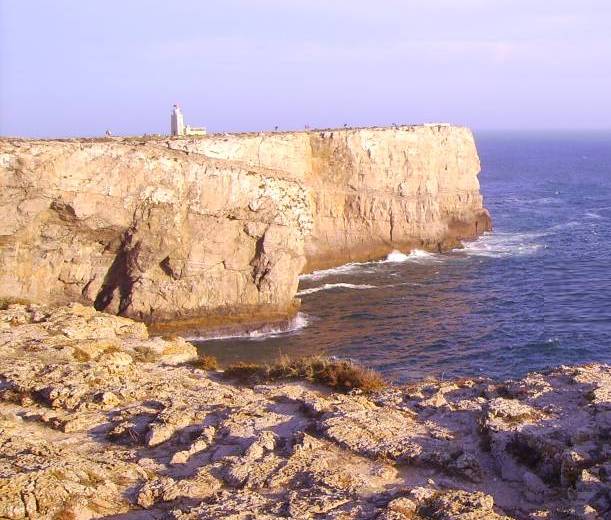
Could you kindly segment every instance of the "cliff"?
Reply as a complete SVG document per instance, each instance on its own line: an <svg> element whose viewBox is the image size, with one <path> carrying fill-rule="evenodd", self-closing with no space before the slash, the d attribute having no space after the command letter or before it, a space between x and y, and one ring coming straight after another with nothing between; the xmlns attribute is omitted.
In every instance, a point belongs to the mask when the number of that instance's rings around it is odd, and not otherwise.
<svg viewBox="0 0 611 520"><path fill-rule="evenodd" d="M314 223L312 231L306 238L305 249L307 260L306 271L337 265L351 261L360 261L383 257L394 249L408 250L416 247L431 250L446 250L457 245L461 239L472 238L491 228L490 217L484 208L477 176L481 168L472 133L469 129L444 125L424 125L407 127L347 129L287 133L214 135L205 139L181 138L167 141L167 147L213 158L237 160L247 165L281 170L308 188Z"/></svg>
<svg viewBox="0 0 611 520"><path fill-rule="evenodd" d="M194 138L136 138L52 141L0 139L0 204L3 216L0 226L0 297L58 304L75 301L150 322L195 318L210 326L233 321L282 319L294 312L298 275L305 270L383 256L393 249L419 247L443 250L490 228L490 219L483 206L478 184L479 160L470 130L442 125L377 129L351 129L286 133L216 135Z"/></svg>

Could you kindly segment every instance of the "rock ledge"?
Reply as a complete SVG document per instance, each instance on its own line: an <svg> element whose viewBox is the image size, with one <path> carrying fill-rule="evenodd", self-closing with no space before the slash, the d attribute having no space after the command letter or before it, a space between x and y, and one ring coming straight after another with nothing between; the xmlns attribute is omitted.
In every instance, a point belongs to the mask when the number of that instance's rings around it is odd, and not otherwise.
<svg viewBox="0 0 611 520"><path fill-rule="evenodd" d="M611 367L603 364L561 368L500 384L479 378L448 382L430 381L386 389L374 394L338 394L300 382L259 385L252 388L232 384L219 373L197 369L195 347L181 339L150 338L144 325L78 305L59 307L13 305L0 313L0 518L227 519L315 518L404 520L607 519L611 514Z"/></svg>

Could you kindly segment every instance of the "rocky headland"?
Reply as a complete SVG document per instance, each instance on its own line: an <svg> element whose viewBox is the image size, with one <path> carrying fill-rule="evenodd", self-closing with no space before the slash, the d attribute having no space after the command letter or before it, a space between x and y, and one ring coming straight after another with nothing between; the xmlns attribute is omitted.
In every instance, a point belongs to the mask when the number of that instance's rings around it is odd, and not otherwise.
<svg viewBox="0 0 611 520"><path fill-rule="evenodd" d="M395 249L447 250L490 229L490 218L483 206L478 184L479 160L470 130L441 124L417 126L240 134L218 134L202 137L160 137L48 140L0 139L0 297L44 304L82 303L109 312L151 323L182 326L215 327L241 322L284 320L295 312L300 302L295 297L300 272L383 256Z"/></svg>
<svg viewBox="0 0 611 520"><path fill-rule="evenodd" d="M58 307L12 304L0 313L0 518L90 519L237 519L308 518L402 520L527 520L608 519L611 515L611 367L605 364L563 367L511 381L495 382L478 377L446 382L434 380L339 393L300 379L267 381L235 380L218 371L204 369L194 346L179 338L150 337L144 324L76 304Z"/></svg>

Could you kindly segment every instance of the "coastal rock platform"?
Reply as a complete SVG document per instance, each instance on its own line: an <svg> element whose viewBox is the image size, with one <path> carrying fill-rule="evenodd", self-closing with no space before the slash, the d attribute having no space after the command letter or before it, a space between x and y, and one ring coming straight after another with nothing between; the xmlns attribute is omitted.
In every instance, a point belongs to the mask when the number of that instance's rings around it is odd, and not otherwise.
<svg viewBox="0 0 611 520"><path fill-rule="evenodd" d="M99 518L132 520L148 518L199 519L238 519L307 518L404 520L609 519L611 514L611 366L602 364L557 368L513 381L495 382L481 377L450 381L428 380L366 394L357 390L343 394L299 380L247 386L200 366L194 346L179 338L150 337L144 325L77 304L65 306L11 305L0 313L0 518L88 519Z"/></svg>

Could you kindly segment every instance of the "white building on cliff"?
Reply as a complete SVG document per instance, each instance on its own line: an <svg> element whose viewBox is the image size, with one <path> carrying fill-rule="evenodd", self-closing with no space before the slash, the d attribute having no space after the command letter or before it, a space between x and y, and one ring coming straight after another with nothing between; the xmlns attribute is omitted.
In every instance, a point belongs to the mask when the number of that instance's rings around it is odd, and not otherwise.
<svg viewBox="0 0 611 520"><path fill-rule="evenodd" d="M177 104L173 104L173 109L171 115L171 136L194 135L206 135L207 133L206 129L202 127L192 127L184 124L184 117L182 112L180 108Z"/></svg>

